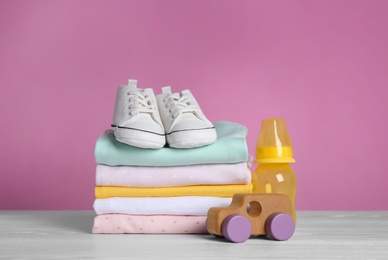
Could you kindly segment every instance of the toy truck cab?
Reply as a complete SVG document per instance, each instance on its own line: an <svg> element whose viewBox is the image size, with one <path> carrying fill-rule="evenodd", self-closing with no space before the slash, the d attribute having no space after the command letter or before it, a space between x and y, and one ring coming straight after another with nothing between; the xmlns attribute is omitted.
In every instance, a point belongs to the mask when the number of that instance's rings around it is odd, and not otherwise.
<svg viewBox="0 0 388 260"><path fill-rule="evenodd" d="M279 194L271 194L247 193L245 194L235 194L230 205L226 207L214 207L209 209L207 221L207 231L211 234L224 237L233 242L243 242L248 239L251 235L269 235L272 239L279 240L287 240L293 235L295 228L295 224L294 220L291 216L291 201L287 196Z"/></svg>

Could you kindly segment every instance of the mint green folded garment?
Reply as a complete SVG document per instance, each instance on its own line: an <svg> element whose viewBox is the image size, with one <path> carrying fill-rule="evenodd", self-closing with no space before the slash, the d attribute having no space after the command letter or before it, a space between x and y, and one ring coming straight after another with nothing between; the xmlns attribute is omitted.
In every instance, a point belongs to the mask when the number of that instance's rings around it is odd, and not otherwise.
<svg viewBox="0 0 388 260"><path fill-rule="evenodd" d="M95 158L97 163L112 166L126 165L137 166L177 166L203 164L230 163L248 162L248 150L246 141L247 129L246 127L237 123L224 121L214 123L217 133L217 141L210 145L198 148L182 149L171 148L149 149L138 148L121 143L116 140L112 130L105 131L97 140L95 148Z"/></svg>

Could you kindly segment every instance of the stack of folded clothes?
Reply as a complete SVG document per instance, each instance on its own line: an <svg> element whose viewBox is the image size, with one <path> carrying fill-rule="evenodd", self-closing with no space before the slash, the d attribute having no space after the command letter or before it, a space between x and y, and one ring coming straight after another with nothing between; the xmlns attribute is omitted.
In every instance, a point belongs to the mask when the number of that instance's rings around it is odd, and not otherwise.
<svg viewBox="0 0 388 260"><path fill-rule="evenodd" d="M167 145L159 149L149 149L128 143L128 138L122 138L119 142L115 130L116 125L112 124L113 130L107 130L98 138L95 149L95 158L97 163L94 211L97 213L94 222L92 233L206 233L206 221L208 209L212 207L224 207L230 204L232 196L236 193L252 192L251 175L248 163L248 151L246 141L247 128L239 124L225 121L221 121L214 124L217 139L210 144L197 147L192 141L188 149L171 148Z"/></svg>

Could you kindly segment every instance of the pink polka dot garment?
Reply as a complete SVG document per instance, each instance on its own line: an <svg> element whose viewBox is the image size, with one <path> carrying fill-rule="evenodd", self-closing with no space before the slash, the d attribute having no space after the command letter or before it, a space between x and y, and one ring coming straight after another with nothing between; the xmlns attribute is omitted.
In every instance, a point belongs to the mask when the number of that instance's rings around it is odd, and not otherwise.
<svg viewBox="0 0 388 260"><path fill-rule="evenodd" d="M108 214L104 215L95 216L92 232L96 234L114 234L137 233L155 234L159 233L172 234L180 234L207 233L206 224L206 216L184 216L162 215L137 215L115 214Z"/></svg>

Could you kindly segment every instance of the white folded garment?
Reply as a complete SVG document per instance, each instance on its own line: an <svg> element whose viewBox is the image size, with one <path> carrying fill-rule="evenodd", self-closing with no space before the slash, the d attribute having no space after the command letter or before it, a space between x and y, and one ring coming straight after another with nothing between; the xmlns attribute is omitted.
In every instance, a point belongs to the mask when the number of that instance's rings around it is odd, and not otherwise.
<svg viewBox="0 0 388 260"><path fill-rule="evenodd" d="M151 167L129 166L115 166L97 165L96 172L96 186L115 186L138 187L161 187L182 186L201 185L236 184L247 184L251 182L251 173L247 163L237 163L235 164L216 164L198 165L167 167Z"/></svg>
<svg viewBox="0 0 388 260"><path fill-rule="evenodd" d="M212 207L225 207L231 204L232 198L211 197L201 196L183 196L181 197L152 197L130 198L116 197L104 199L96 199L93 206L97 215L114 213L121 214L148 215L207 215L208 210Z"/></svg>

